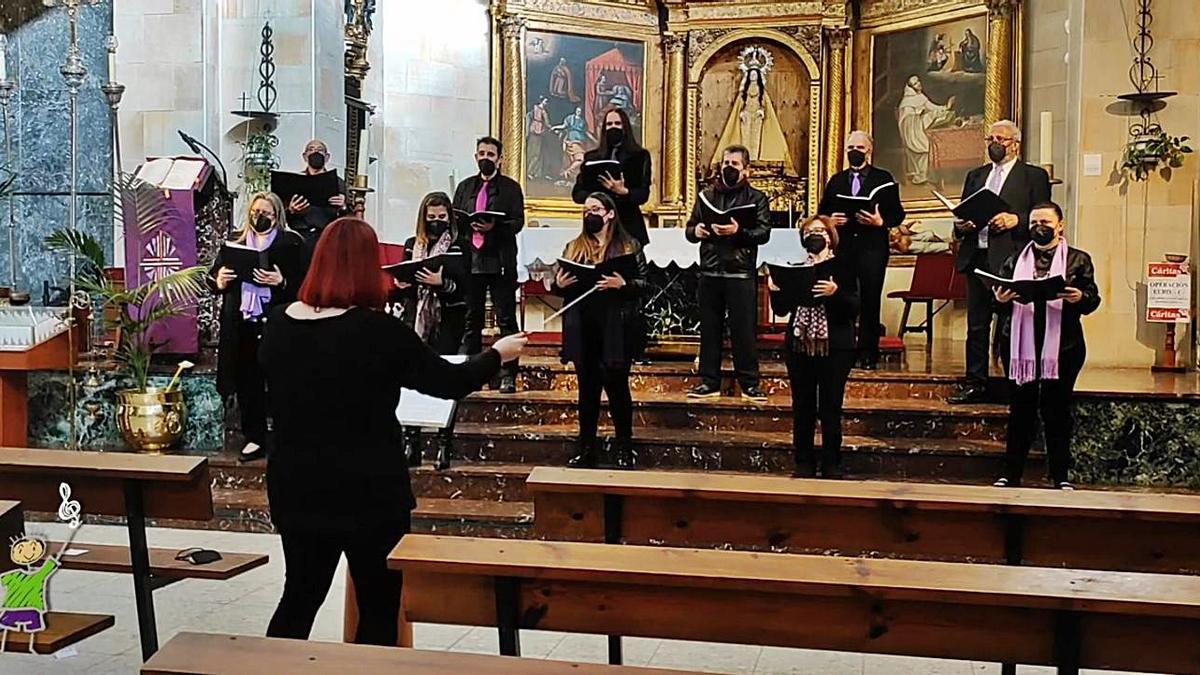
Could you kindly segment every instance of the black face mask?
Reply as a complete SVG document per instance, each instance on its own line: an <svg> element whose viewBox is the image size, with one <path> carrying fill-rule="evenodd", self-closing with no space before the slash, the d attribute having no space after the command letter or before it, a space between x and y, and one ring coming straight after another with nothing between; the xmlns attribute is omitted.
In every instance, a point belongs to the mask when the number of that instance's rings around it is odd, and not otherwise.
<svg viewBox="0 0 1200 675"><path fill-rule="evenodd" d="M605 129L605 139L607 144L610 148L620 145L624 139L624 130L621 128L614 128Z"/></svg>
<svg viewBox="0 0 1200 675"><path fill-rule="evenodd" d="M598 234L604 227L606 223L604 217L598 214L588 213L583 218L584 231L592 235Z"/></svg>
<svg viewBox="0 0 1200 675"><path fill-rule="evenodd" d="M324 154L319 152L315 152L308 155L307 160L308 166L314 170L322 170L326 163L326 158Z"/></svg>
<svg viewBox="0 0 1200 675"><path fill-rule="evenodd" d="M264 215L259 215L253 222L252 226L255 231L262 234L270 231L274 222Z"/></svg>
<svg viewBox="0 0 1200 675"><path fill-rule="evenodd" d="M741 171L735 167L726 165L722 168L721 175L721 179L725 186L731 188L736 186L741 180Z"/></svg>
<svg viewBox="0 0 1200 675"><path fill-rule="evenodd" d="M481 175L486 177L491 176L496 172L496 163L492 159L485 158L478 160L478 165Z"/></svg>
<svg viewBox="0 0 1200 675"><path fill-rule="evenodd" d="M449 229L449 222L446 220L434 219L436 220L425 220L425 228L427 236L431 238L441 238L439 237Z"/></svg>
<svg viewBox="0 0 1200 675"><path fill-rule="evenodd" d="M999 163L1003 161L1007 155L1007 151L1004 145L992 141L988 146L987 151L990 160L995 163Z"/></svg>
<svg viewBox="0 0 1200 675"><path fill-rule="evenodd" d="M847 158L850 166L854 168L862 167L866 161L866 154L862 150L852 149L847 152Z"/></svg>
<svg viewBox="0 0 1200 675"><path fill-rule="evenodd" d="M1036 225L1030 229L1030 238L1037 246L1046 246L1052 242L1056 233L1054 227L1046 225Z"/></svg>
<svg viewBox="0 0 1200 675"><path fill-rule="evenodd" d="M809 234L803 238L803 245L806 250L812 254L816 255L825 250L828 245L827 240L823 236L816 234Z"/></svg>

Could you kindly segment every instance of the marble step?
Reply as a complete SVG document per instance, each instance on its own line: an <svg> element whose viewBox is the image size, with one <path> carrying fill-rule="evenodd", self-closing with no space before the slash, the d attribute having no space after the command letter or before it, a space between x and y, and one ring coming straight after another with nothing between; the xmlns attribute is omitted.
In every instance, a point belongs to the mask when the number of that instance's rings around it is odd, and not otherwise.
<svg viewBox="0 0 1200 675"><path fill-rule="evenodd" d="M942 400L956 391L962 379L958 375L904 372L883 370L870 371L855 369L851 373L847 388L847 398L909 398L929 400ZM673 393L684 392L701 383L693 361L676 362L661 361L648 364L634 366L631 375L631 389L636 393ZM521 360L519 387L523 390L574 390L577 382L573 366L562 362L557 358L537 356ZM790 389L785 364L777 360L761 362L760 367L762 388L769 394L787 395ZM737 391L732 366L727 360L722 367L722 390L730 396Z"/></svg>
<svg viewBox="0 0 1200 675"><path fill-rule="evenodd" d="M965 438L984 440L998 440L1004 437L1008 411L1006 405L984 404L950 406L942 401L906 399L875 399L847 398L845 402L844 434L882 437ZM713 431L790 431L792 426L790 396L773 395L766 403L758 404L736 397L689 399L680 391L658 394L634 394L634 429L651 427ZM489 390L470 395L460 404L458 418L459 423L483 423L509 425L573 424L577 422L577 399L574 391L520 391L511 395Z"/></svg>
<svg viewBox="0 0 1200 675"><path fill-rule="evenodd" d="M971 482L988 482L1001 470L1004 442L991 440L920 438L889 438L849 435L843 437L843 451L847 472L856 477L895 480L914 480ZM790 474L793 468L791 431L760 431L718 432L702 430L644 427L635 429L635 447L640 467L648 468ZM510 425L459 423L455 435L456 454L452 468L441 478L449 485L467 485L458 472L497 470L510 487L516 482L512 471L536 465L562 466L576 451L577 428L574 424ZM1040 471L1041 453L1035 452L1031 459L1030 476ZM520 487L514 499L530 499ZM464 497L475 498L482 496L464 490ZM611 429L601 429L601 435L611 437Z"/></svg>
<svg viewBox="0 0 1200 675"><path fill-rule="evenodd" d="M426 464L410 470L414 493L420 498L431 498L453 500L467 499L471 500L482 499L500 502L517 502L530 500L523 484L533 466L527 464L454 461L450 469L436 472L431 463L432 455L427 455ZM456 457L464 456L456 448Z"/></svg>

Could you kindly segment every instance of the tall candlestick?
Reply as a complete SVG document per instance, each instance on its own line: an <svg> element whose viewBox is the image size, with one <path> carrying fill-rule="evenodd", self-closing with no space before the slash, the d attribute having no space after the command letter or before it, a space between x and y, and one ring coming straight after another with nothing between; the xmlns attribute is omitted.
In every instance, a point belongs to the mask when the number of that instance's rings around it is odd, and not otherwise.
<svg viewBox="0 0 1200 675"><path fill-rule="evenodd" d="M367 174L369 163L369 115L367 121L360 133L359 152L358 156L357 175L365 177Z"/></svg>
<svg viewBox="0 0 1200 675"><path fill-rule="evenodd" d="M1053 144L1052 139L1053 133L1052 129L1053 127L1052 112L1043 110L1040 114L1040 153L1039 164L1044 165L1053 163Z"/></svg>

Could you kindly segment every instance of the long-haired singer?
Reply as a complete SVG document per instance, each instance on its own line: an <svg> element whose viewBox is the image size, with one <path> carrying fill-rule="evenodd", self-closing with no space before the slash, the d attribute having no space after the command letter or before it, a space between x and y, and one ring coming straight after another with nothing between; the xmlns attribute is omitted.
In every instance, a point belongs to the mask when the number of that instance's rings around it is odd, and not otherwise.
<svg viewBox="0 0 1200 675"><path fill-rule="evenodd" d="M601 192L610 196L616 205L621 227L644 246L650 242L641 208L649 200L651 180L651 155L641 147L633 133L629 117L624 109L617 107L606 111L604 118L604 129L598 147L585 153L583 168L577 176L572 195L575 202L581 204L594 192Z"/></svg>

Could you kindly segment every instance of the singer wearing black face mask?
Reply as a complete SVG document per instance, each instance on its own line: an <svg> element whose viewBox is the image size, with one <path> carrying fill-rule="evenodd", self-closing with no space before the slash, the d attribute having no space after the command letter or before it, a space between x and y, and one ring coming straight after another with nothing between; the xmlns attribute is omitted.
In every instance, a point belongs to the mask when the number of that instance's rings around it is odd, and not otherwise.
<svg viewBox="0 0 1200 675"><path fill-rule="evenodd" d="M770 280L772 309L777 316L789 316L785 347L793 413L794 476L815 477L819 467L822 477L835 478L843 475L841 455L842 435L842 412L846 382L855 358L855 324L859 309L857 278L851 265L835 264L830 266L831 274L815 283L812 289L813 302L782 290ZM814 216L802 225L803 241L810 264L818 265L836 257L841 232L827 216ZM822 451L819 458L815 456L814 439L817 418L821 421Z"/></svg>
<svg viewBox="0 0 1200 675"><path fill-rule="evenodd" d="M302 238L286 226L282 201L273 192L258 192L251 197L244 221L233 242L259 250L262 269L254 269L252 279L239 279L219 253L210 270L210 289L221 297L218 355L217 389L225 398L235 394L241 417L241 429L245 444L239 457L239 461L250 461L265 456L267 428L267 396L265 380L257 356L264 323L273 306L292 302L305 276L307 261Z"/></svg>
<svg viewBox="0 0 1200 675"><path fill-rule="evenodd" d="M295 195L287 205L288 225L303 236L308 244L310 253L324 227L330 222L338 217L347 213L344 180L339 176L339 193L330 198L328 204L311 204L303 196ZM330 170L329 164L330 154L326 144L318 139L313 139L306 144L302 157L305 164L304 174L315 175Z"/></svg>
<svg viewBox="0 0 1200 675"><path fill-rule="evenodd" d="M651 179L651 158L649 153L639 145L632 132L628 115L623 108L614 108L607 111L604 118L604 128L598 147L585 153L583 166L576 179L572 194L575 202L581 204L592 192L603 192L613 198L623 228L643 245L650 243L644 218L639 208L649 200ZM620 165L601 168L593 163L599 160L616 160Z"/></svg>
<svg viewBox="0 0 1200 675"><path fill-rule="evenodd" d="M963 199L984 188L997 193L1013 209L1012 213L1000 213L989 223L960 222L955 224L955 237L961 241L955 265L959 271L966 274L967 296L966 382L960 391L947 400L951 403L985 402L988 398L986 391L993 309L993 293L972 270L977 268L995 273L1010 255L1022 251L1029 240L1029 213L1034 205L1049 201L1051 197L1049 177L1045 169L1025 163L1019 158L1021 139L1020 129L1012 121L1002 120L992 125L985 139L985 149L990 162L969 172L966 177L962 194Z"/></svg>
<svg viewBox="0 0 1200 675"><path fill-rule="evenodd" d="M398 309L400 317L427 344L439 354L448 355L457 354L461 345L466 319L466 304L464 290L466 283L466 265L444 265L435 271L420 270L416 275L417 285L394 281L397 291L393 296L393 311ZM415 235L405 242L406 260L420 260L443 254L463 253L461 236L449 196L442 192L435 192L425 196L418 210ZM403 442L409 466L420 466L423 442L420 428L404 427ZM438 431L435 469L448 470L452 451L453 417L450 426Z"/></svg>
<svg viewBox="0 0 1200 675"><path fill-rule="evenodd" d="M598 192L585 197L582 231L564 249L562 258L589 265L595 265L632 255L631 264L621 265L626 273L602 274L592 290L564 269L557 272L552 291L563 296L565 304L577 301L562 315L563 359L574 364L578 380L579 430L577 453L569 462L570 466L595 467L598 457L597 431L602 390L606 393L615 433L611 448L614 466L627 469L634 468L637 459L632 446L632 400L629 385L631 363L642 356L646 340L646 325L641 312L641 300L646 289L646 263L641 244L623 229L614 200L606 193Z"/></svg>
<svg viewBox="0 0 1200 675"><path fill-rule="evenodd" d="M460 353L471 355L481 352L486 299L490 292L500 335L510 335L519 332L516 309L517 271L517 234L524 228L524 198L522 189L516 181L500 173L503 147L500 141L490 136L477 140L475 157L480 172L460 182L455 191L453 202L456 218L462 228L463 245L470 259L470 275L466 283L467 316ZM515 360L502 366L500 392L515 393L518 364ZM504 216L470 216L485 211L501 213Z"/></svg>
<svg viewBox="0 0 1200 675"><path fill-rule="evenodd" d="M721 169L712 186L704 190L695 204L684 235L689 242L700 244L700 276L698 288L701 340L698 370L703 381L688 393L691 398L720 397L720 374L722 345L727 312L736 378L740 384L742 397L757 402L766 402L766 396L759 388L759 370L756 346L758 247L768 242L770 235L770 210L768 197L749 185L750 155L746 147L734 145L724 149ZM705 216L713 208L724 211L753 204L747 215L734 216L728 224L705 223Z"/></svg>
<svg viewBox="0 0 1200 675"><path fill-rule="evenodd" d="M832 176L826 184L818 210L819 214L829 216L838 233L840 241L839 257L844 265L854 272L860 292L861 314L858 320L859 340L858 367L874 369L878 366L879 354L881 300L889 255L889 229L902 225L906 212L901 202L899 189L890 173L871 164L874 140L865 131L857 130L850 133L846 142L847 169ZM871 200L855 213L837 212L837 195L868 197L877 188L881 188Z"/></svg>
<svg viewBox="0 0 1200 675"><path fill-rule="evenodd" d="M1075 383L1087 357L1081 318L1095 311L1101 303L1091 258L1086 252L1069 246L1063 236L1064 224L1061 208L1052 201L1035 205L1029 216L1031 242L1011 256L999 269L999 276L1016 279L1035 279L1061 275L1066 281L1066 287L1055 300L1027 303L1009 291L997 288L994 293L1001 324L999 348L1011 389L1005 472L994 484L999 487L1020 486L1025 458L1036 437L1039 416L1043 426L1051 485L1060 489L1072 489L1068 476L1071 464L1070 445L1073 428L1073 396Z"/></svg>

